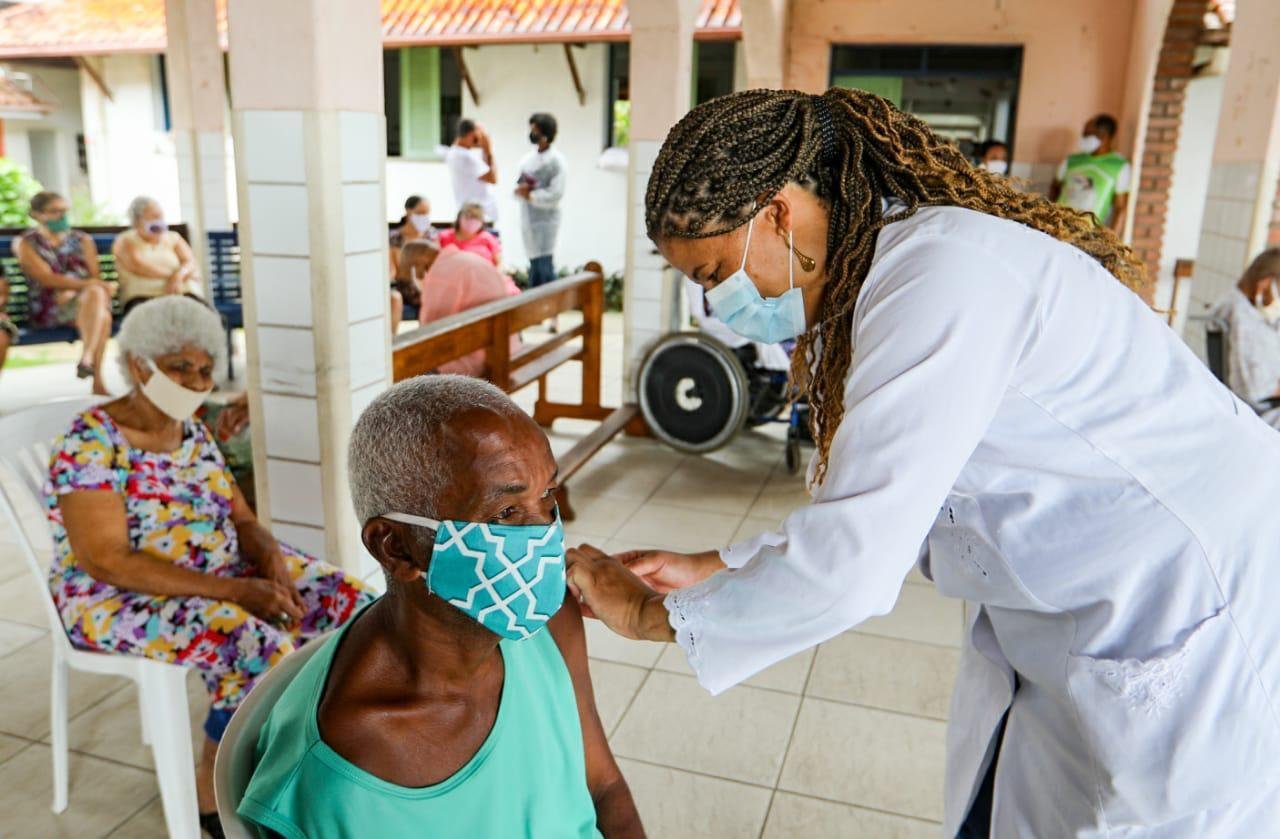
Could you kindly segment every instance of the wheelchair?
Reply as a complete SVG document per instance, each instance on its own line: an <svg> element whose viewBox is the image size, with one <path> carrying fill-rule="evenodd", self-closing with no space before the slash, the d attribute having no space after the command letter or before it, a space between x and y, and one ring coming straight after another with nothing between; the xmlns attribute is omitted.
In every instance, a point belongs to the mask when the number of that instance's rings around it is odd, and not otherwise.
<svg viewBox="0 0 1280 839"><path fill-rule="evenodd" d="M748 345L735 349L702 332L683 332L667 335L648 351L639 369L637 384L640 411L654 436L678 451L703 455L725 446L744 429L770 423L786 423L786 463L789 473L797 474L801 465L801 444L809 441L807 404L793 401L788 375L783 371L769 370L757 364L755 346Z"/></svg>

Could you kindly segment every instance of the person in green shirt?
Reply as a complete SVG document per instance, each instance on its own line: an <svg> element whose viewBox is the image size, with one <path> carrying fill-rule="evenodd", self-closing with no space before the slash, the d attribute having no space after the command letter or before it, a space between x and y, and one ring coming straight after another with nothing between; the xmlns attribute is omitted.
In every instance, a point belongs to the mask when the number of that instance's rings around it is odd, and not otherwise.
<svg viewBox="0 0 1280 839"><path fill-rule="evenodd" d="M1132 166L1114 147L1117 123L1113 116L1100 113L1085 124L1077 153L1070 155L1060 166L1050 190L1050 200L1083 212L1092 212L1100 223L1109 227L1119 235L1122 231L1132 177Z"/></svg>
<svg viewBox="0 0 1280 839"><path fill-rule="evenodd" d="M439 374L403 381L377 397L355 423L349 447L349 479L363 544L384 569L388 592L327 639L284 691L259 734L255 769L237 813L272 833L289 839L409 836L509 839L644 837L632 796L608 745L594 702L580 604L566 591L563 534L555 500L557 467L545 434L507 396L487 381Z"/></svg>

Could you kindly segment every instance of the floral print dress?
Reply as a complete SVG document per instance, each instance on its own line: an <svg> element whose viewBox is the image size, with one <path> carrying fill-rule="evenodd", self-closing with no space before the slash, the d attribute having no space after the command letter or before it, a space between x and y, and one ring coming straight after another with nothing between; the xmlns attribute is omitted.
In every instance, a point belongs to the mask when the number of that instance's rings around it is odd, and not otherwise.
<svg viewBox="0 0 1280 839"><path fill-rule="evenodd" d="M299 645L344 622L374 597L364 586L335 568L282 544L290 574L305 604L304 618L292 628L281 628L256 617L236 603L195 596L158 596L120 589L94 578L76 562L58 505L58 497L77 491L107 490L123 496L131 548L193 571L224 577L256 577L256 565L241 556L231 515L234 481L208 429L197 420L186 420L182 445L174 452L160 453L132 448L117 425L100 406L75 417L70 429L55 442L44 499L56 549L48 583L73 646L83 649L145 657L200 670L213 703L204 730L217 741L235 709L264 672Z"/></svg>

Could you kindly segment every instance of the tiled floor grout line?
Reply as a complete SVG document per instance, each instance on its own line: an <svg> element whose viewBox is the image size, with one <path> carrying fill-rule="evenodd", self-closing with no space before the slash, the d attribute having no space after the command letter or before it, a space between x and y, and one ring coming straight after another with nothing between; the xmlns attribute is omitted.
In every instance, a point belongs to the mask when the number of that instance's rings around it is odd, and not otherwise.
<svg viewBox="0 0 1280 839"><path fill-rule="evenodd" d="M619 728L646 684L654 672L654 667L651 667L646 670L645 674L615 722L610 731L606 732L606 739L610 740Z"/></svg>
<svg viewBox="0 0 1280 839"><path fill-rule="evenodd" d="M104 835L104 839L109 839L125 826L131 820L138 815L160 797L158 793L152 797L114 826ZM200 835L203 836L203 831Z"/></svg>
<svg viewBox="0 0 1280 839"><path fill-rule="evenodd" d="M45 628L42 634L35 637L25 642L14 648L0 657L0 663L9 657L14 655L27 647L44 639L49 633L48 628Z"/></svg>
<svg viewBox="0 0 1280 839"><path fill-rule="evenodd" d="M941 826L941 822L930 819L895 811L824 797L788 789L779 788L777 792L822 802L844 806L897 818L909 820L932 826Z"/></svg>
<svg viewBox="0 0 1280 839"><path fill-rule="evenodd" d="M806 696L805 692L812 674L817 658L817 649L810 658L804 681L801 686L799 698L783 752L783 758L780 763L778 772L774 780L774 788L770 795L769 801L760 830L760 839L763 839L764 834L777 792L777 788L781 781L794 739L795 733Z"/></svg>

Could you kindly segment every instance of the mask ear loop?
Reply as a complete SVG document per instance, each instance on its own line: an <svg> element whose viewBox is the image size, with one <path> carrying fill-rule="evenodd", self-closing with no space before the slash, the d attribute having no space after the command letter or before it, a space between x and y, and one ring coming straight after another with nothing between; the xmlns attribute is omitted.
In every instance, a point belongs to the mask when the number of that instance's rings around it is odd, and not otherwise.
<svg viewBox="0 0 1280 839"><path fill-rule="evenodd" d="M747 259L753 228L755 216L755 212L753 207L753 213L752 218L748 222L746 242L744 248L743 255L739 271L745 271L745 267Z"/></svg>
<svg viewBox="0 0 1280 839"><path fill-rule="evenodd" d="M789 290L795 288L794 283L794 276L795 254L793 242L793 230L789 230L788 235L789 257L788 261L789 285Z"/></svg>

